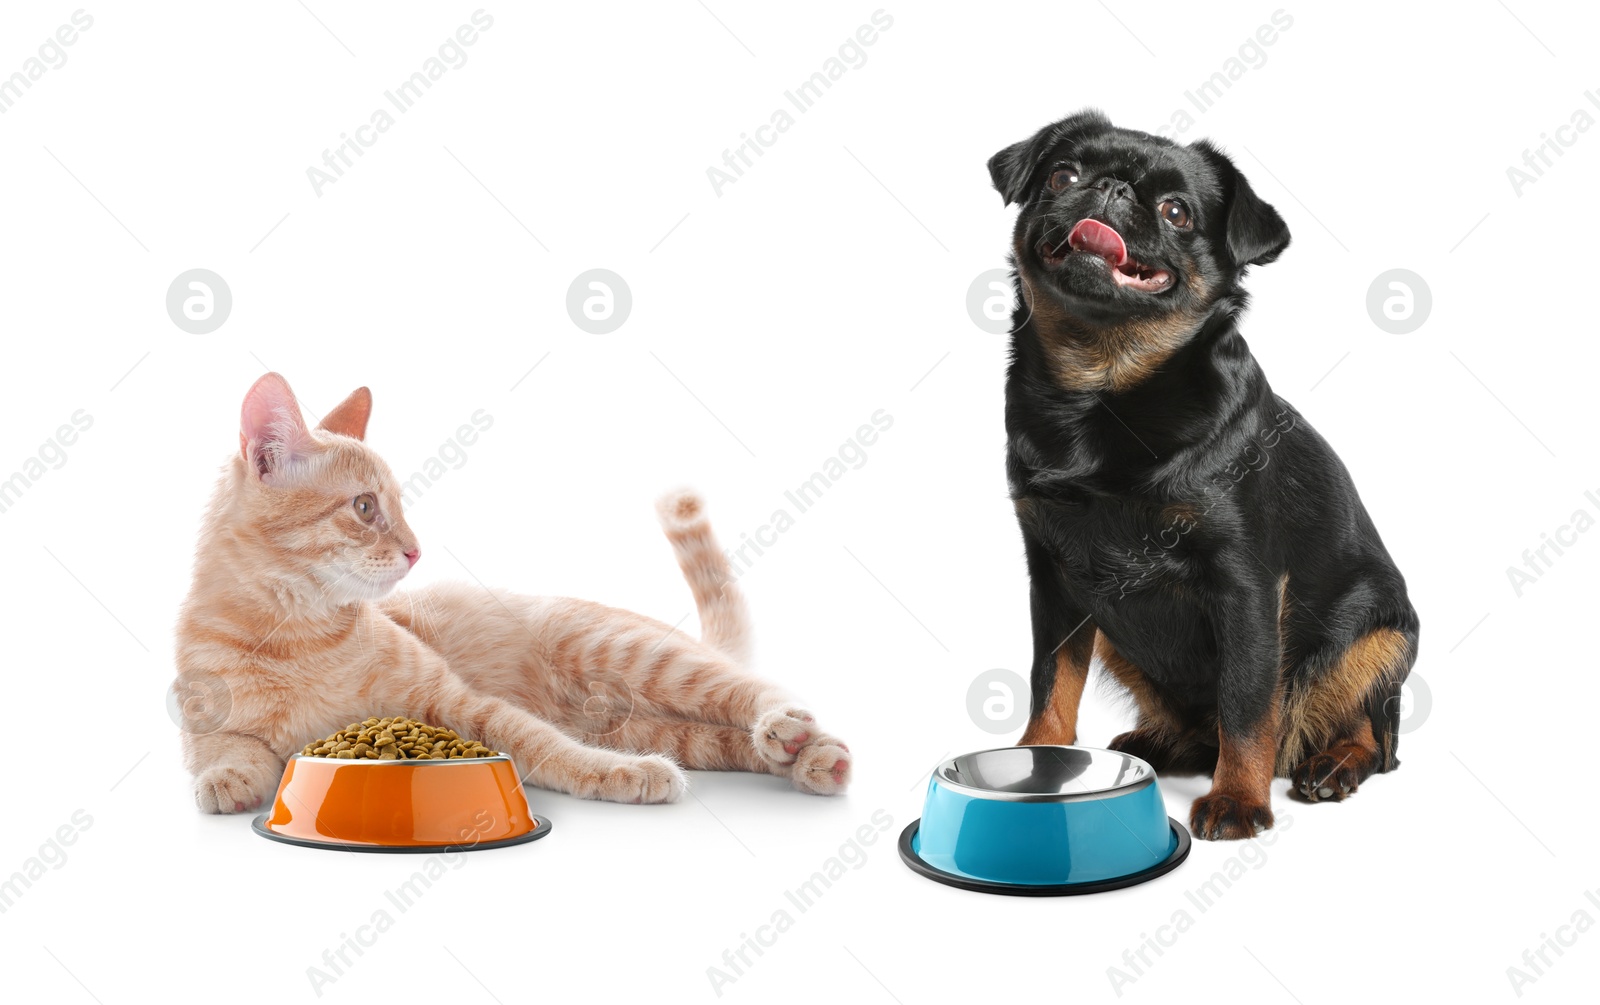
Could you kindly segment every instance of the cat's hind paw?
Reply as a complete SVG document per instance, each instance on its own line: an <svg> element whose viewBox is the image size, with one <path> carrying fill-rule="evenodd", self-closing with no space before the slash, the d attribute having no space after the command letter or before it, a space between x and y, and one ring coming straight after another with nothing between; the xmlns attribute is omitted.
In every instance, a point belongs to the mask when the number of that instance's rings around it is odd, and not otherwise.
<svg viewBox="0 0 1600 1005"><path fill-rule="evenodd" d="M853 757L848 748L842 741L830 736L819 735L800 749L791 770L791 778L795 787L801 791L819 795L833 795L841 793L847 788L851 777Z"/></svg>
<svg viewBox="0 0 1600 1005"><path fill-rule="evenodd" d="M770 710L759 717L751 730L751 739L759 756L773 766L785 766L794 764L802 750L818 733L815 717L810 712L798 707L784 707Z"/></svg>

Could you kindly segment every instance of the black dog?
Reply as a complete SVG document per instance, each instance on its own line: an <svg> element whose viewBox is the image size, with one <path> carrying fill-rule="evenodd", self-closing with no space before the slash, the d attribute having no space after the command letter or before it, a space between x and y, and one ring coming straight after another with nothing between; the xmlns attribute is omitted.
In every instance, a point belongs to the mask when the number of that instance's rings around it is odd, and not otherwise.
<svg viewBox="0 0 1600 1005"><path fill-rule="evenodd" d="M1137 701L1138 725L1109 744L1167 771L1212 773L1214 787L1192 807L1191 826L1199 838L1244 838L1272 825L1270 782L1285 774L1299 799L1342 800L1373 773L1394 769L1401 684L1416 656L1419 623L1403 583L1337 454L1288 403L1273 392L1236 326L1247 300L1240 283L1248 267L1274 261L1290 243L1288 227L1221 151L1203 141L1187 145L1114 126L1099 112L1086 110L1000 152L988 162L995 188L1021 207L1013 247L1018 299L1006 393L1009 483L1024 539L1030 577L1034 651L1030 721L1021 743L1075 743L1079 700L1093 655Z"/></svg>

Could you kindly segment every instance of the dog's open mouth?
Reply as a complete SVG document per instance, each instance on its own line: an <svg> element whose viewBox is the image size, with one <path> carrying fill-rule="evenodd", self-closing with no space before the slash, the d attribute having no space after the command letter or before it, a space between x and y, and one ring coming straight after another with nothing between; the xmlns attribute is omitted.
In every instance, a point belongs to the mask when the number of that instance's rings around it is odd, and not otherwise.
<svg viewBox="0 0 1600 1005"><path fill-rule="evenodd" d="M1159 292L1169 287L1173 281L1171 273L1164 269L1143 264L1129 255L1124 241L1114 228L1098 221L1086 219L1079 222L1069 234L1064 248L1044 241L1038 248L1047 266L1054 268L1062 264L1069 254L1080 253L1099 257L1107 263L1111 278L1119 286L1146 292Z"/></svg>

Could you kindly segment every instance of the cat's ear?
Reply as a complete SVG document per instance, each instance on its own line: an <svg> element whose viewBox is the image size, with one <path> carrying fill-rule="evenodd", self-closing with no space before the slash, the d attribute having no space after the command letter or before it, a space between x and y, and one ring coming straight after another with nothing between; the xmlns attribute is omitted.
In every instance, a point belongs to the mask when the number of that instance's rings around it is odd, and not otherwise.
<svg viewBox="0 0 1600 1005"><path fill-rule="evenodd" d="M318 426L322 430L363 440L370 415L372 404L372 397L368 388L360 387L326 415Z"/></svg>
<svg viewBox="0 0 1600 1005"><path fill-rule="evenodd" d="M259 379L246 394L241 411L240 440L242 456L260 478L266 478L309 450L313 440L306 427L297 401L287 382L277 373L268 373Z"/></svg>

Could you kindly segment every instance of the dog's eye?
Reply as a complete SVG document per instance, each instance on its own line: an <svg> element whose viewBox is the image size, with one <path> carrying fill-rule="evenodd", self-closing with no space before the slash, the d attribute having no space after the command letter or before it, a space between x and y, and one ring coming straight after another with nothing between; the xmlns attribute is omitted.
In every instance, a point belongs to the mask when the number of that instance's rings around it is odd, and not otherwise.
<svg viewBox="0 0 1600 1005"><path fill-rule="evenodd" d="M1188 230L1191 224L1188 208L1181 202L1174 200L1167 200L1162 202L1158 208L1160 216L1169 223L1181 230Z"/></svg>
<svg viewBox="0 0 1600 1005"><path fill-rule="evenodd" d="M1069 186L1077 183L1079 179L1079 171L1074 167L1059 167L1050 174L1048 181L1048 187L1053 191L1060 192Z"/></svg>
<svg viewBox="0 0 1600 1005"><path fill-rule="evenodd" d="M371 523L375 520L378 510L377 500L372 494L364 493L353 499L353 507L359 519L366 523Z"/></svg>

